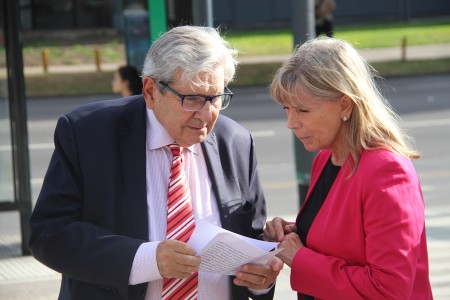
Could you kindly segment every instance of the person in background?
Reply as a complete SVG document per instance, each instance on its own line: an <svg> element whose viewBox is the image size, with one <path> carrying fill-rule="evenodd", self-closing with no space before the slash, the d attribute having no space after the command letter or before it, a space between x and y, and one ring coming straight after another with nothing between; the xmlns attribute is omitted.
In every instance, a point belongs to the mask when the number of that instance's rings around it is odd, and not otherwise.
<svg viewBox="0 0 450 300"><path fill-rule="evenodd" d="M30 221L31 231L30 248L34 257L44 264L63 274L59 299L227 299L273 299L276 278L284 263L276 257L266 265L248 264L242 266L236 276L199 272L201 259L187 243L198 220L204 220L239 234L254 238L261 237L266 219L266 204L258 173L254 142L250 133L234 121L220 114L230 103L233 93L226 87L234 78L236 63L236 50L231 49L215 28L189 26L180 26L170 30L153 43L146 57L143 69L143 94L130 97L90 104L74 110L59 118L55 133L55 149Z"/></svg>
<svg viewBox="0 0 450 300"><path fill-rule="evenodd" d="M336 4L334 0L315 0L315 27L316 37L322 34L324 34L329 37L333 37L334 33L333 18L333 13L336 8Z"/></svg>
<svg viewBox="0 0 450 300"><path fill-rule="evenodd" d="M127 66L122 66L118 68L114 74L113 79L111 83L112 87L112 91L115 93L121 94L122 97L127 97L129 96L142 94L142 79L136 67L129 65L125 65Z"/></svg>
<svg viewBox="0 0 450 300"><path fill-rule="evenodd" d="M287 116L287 125L308 151L319 151L313 162L311 174L311 183L305 200L294 223L277 217L267 223L264 232L264 239L279 241L283 251L278 255L291 269L290 281L292 289L298 292L301 299L433 299L430 285L423 198L420 183L411 160L421 157L409 144L409 138L398 125L399 118L377 88L371 68L355 49L345 41L331 38L319 38L310 40L297 48L291 57L277 72L271 84L271 96L285 109Z"/></svg>

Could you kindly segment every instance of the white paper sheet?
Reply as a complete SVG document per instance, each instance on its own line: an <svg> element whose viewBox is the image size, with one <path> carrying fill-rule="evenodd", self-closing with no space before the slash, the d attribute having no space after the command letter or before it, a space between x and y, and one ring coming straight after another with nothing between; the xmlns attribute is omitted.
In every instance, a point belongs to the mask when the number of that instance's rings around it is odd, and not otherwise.
<svg viewBox="0 0 450 300"><path fill-rule="evenodd" d="M206 221L201 220L196 223L196 228L189 241L188 244L192 246L201 257L202 261L199 270L205 272L211 272L229 275L235 275L241 265L248 263L265 264L282 249L277 249L278 243L268 242L253 239L234 233L212 224Z"/></svg>

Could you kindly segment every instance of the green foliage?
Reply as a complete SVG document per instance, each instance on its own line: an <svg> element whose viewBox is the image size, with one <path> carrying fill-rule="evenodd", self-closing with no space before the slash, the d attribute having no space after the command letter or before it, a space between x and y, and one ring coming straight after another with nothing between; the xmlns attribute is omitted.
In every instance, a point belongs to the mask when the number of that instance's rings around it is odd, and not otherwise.
<svg viewBox="0 0 450 300"><path fill-rule="evenodd" d="M236 48L239 52L239 56L243 57L246 56L271 55L280 54L288 54L292 52L293 46L293 40L291 32L288 30L275 30L271 31L252 31L231 33L225 37L232 47Z"/></svg>
<svg viewBox="0 0 450 300"><path fill-rule="evenodd" d="M390 47L400 47L403 37L406 37L408 45L420 45L431 44L450 43L450 19L440 19L428 21L415 21L400 23L372 24L368 25L336 26L336 37L347 41L351 43L356 47L360 49ZM239 50L241 56L288 54L292 52L293 46L293 39L291 29L283 30L248 31L234 32L229 32L226 37L230 44Z"/></svg>

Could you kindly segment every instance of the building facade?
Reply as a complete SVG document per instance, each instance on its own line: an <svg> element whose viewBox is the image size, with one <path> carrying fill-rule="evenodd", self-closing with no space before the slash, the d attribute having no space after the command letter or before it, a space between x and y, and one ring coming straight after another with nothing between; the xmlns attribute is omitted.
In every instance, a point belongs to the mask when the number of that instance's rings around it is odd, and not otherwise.
<svg viewBox="0 0 450 300"><path fill-rule="evenodd" d="M123 19L123 11L128 8L135 7L147 9L149 0L20 0L22 30L75 29L98 28L114 28L121 32ZM450 16L450 0L380 0L374 1L348 0L336 0L337 8L334 15L336 24L343 24L392 21L405 21L413 19ZM248 29L274 27L287 27L291 25L291 18L296 16L292 11L292 0L212 0L213 4L214 26L225 26L230 29ZM168 24L172 26L191 23L192 17L191 9L193 0L166 0Z"/></svg>

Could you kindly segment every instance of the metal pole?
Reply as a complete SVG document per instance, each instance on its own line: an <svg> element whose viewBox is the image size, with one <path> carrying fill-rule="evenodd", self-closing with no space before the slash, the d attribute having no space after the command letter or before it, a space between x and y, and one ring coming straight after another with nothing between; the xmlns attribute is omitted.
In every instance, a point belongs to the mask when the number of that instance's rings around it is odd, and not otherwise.
<svg viewBox="0 0 450 300"><path fill-rule="evenodd" d="M161 35L167 31L167 24L166 7L165 0L148 0L149 26L150 39L150 43L152 43Z"/></svg>
<svg viewBox="0 0 450 300"><path fill-rule="evenodd" d="M213 5L212 0L192 0L192 9L193 23L194 25L212 27L214 26L213 21Z"/></svg>
<svg viewBox="0 0 450 300"><path fill-rule="evenodd" d="M213 27L213 5L212 0L206 0L207 17L207 21L206 25L209 27Z"/></svg>
<svg viewBox="0 0 450 300"><path fill-rule="evenodd" d="M24 77L23 70L22 46L20 36L20 22L19 1L9 0L3 0L3 8L5 25L6 55L8 75L8 85L10 112L12 153L13 159L14 195L20 215L22 246L22 255L29 255L30 251L28 247L29 233L29 228L28 224L31 213L31 197L28 144L26 105Z"/></svg>
<svg viewBox="0 0 450 300"><path fill-rule="evenodd" d="M315 27L314 4L314 0L293 0L292 15L292 26L294 42L294 48L306 41L315 37ZM296 170L300 207L306 199L306 195L309 187L312 161L315 155L315 153L308 152L294 134L294 149L296 168Z"/></svg>
<svg viewBox="0 0 450 300"><path fill-rule="evenodd" d="M315 37L315 27L314 4L314 0L293 0L292 5L292 17L291 15L292 22L292 26L294 41L294 47L306 41Z"/></svg>

